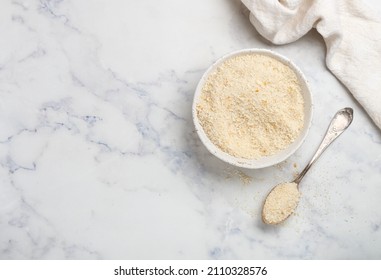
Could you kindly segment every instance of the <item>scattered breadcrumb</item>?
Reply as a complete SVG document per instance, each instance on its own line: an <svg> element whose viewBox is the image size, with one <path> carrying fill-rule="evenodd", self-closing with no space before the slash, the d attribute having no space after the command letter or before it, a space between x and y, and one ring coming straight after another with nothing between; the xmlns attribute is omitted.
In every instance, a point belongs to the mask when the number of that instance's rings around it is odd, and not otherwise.
<svg viewBox="0 0 381 280"><path fill-rule="evenodd" d="M245 185L249 185L252 181L253 178L242 171L237 169L226 169L225 171L226 175L226 179L229 179L234 177L238 177L243 184Z"/></svg>

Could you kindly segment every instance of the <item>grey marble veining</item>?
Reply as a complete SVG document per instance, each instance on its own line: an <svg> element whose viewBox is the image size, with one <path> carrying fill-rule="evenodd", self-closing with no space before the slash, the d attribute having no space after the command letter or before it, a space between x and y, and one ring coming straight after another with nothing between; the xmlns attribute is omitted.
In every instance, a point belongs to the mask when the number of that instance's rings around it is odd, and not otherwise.
<svg viewBox="0 0 381 280"><path fill-rule="evenodd" d="M116 0L79 1L69 0L6 0L0 6L0 259L237 259L369 259L381 259L381 134L345 88L333 77L324 64L325 46L319 35L313 31L294 44L275 46L262 39L248 21L247 12L239 2L231 0L189 1L162 0L159 4L151 0L134 1ZM251 47L268 48L287 56L299 66L310 82L314 100L314 114L313 123L305 143L292 157L277 166L258 170L247 170L230 167L207 152L194 131L191 115L192 98L199 79L208 66L219 57L231 51ZM355 118L351 128L331 146L302 182L302 199L295 216L279 227L264 226L259 218L262 200L273 185L292 178L309 160L320 141L333 114L346 105L355 109ZM252 182L246 186L240 179L237 169L252 177ZM380 11L380 2L368 0Z"/></svg>

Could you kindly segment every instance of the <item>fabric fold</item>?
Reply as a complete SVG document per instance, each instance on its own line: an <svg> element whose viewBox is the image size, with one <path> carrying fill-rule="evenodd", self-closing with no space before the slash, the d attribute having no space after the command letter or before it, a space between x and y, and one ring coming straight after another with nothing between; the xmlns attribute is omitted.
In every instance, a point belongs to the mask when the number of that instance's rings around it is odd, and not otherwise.
<svg viewBox="0 0 381 280"><path fill-rule="evenodd" d="M323 37L327 47L326 65L331 71L348 89L368 113L377 126L381 129L381 21L378 15L371 9L359 1L350 0L241 0L250 11L250 20L259 33L264 37L275 44L285 44L293 42L300 38L314 27Z"/></svg>

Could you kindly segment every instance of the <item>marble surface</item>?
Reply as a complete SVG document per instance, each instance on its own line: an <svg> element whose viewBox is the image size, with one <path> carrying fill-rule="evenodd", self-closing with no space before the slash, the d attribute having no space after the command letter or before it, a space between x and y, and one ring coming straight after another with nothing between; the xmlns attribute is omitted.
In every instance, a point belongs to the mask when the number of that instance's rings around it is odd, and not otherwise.
<svg viewBox="0 0 381 280"><path fill-rule="evenodd" d="M312 32L297 42L286 46L275 46L263 40L249 23L247 12L238 0L155 1L109 0L86 1L82 0L3 0L0 7L0 259L295 259L381 259L381 134L347 91L327 69L324 63L325 46L318 33ZM247 170L230 167L207 152L195 133L191 117L192 98L198 81L208 66L219 57L231 51L251 47L268 48L289 57L300 67L310 82L314 99L314 114L313 123L304 145L290 158L277 166L258 170ZM292 178L306 164L317 147L330 119L337 110L346 106L354 107L355 118L351 128L331 146L304 180L301 187L302 197L297 213L282 226L272 227L263 225L260 218L262 200L273 185ZM367 0L381 12L381 2ZM242 172L253 179L249 184L242 179Z"/></svg>

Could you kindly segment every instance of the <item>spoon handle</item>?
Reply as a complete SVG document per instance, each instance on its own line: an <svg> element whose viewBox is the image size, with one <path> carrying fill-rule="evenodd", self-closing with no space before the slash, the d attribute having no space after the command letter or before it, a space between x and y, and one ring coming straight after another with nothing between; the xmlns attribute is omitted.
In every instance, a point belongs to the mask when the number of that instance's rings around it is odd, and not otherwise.
<svg viewBox="0 0 381 280"><path fill-rule="evenodd" d="M337 112L333 118L323 139L319 147L309 163L308 164L294 181L298 185L300 182L311 167L330 144L344 132L349 126L352 122L353 118L353 108L343 108Z"/></svg>

